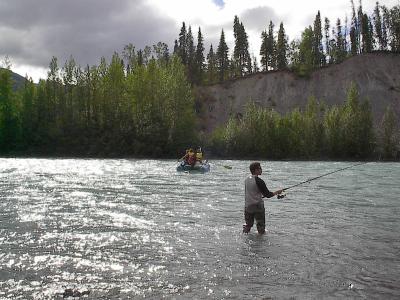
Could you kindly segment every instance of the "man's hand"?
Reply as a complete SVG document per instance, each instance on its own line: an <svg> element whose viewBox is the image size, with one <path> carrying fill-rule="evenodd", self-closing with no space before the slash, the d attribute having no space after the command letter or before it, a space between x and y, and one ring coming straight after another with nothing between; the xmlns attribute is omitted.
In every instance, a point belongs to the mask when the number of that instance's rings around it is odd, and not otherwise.
<svg viewBox="0 0 400 300"><path fill-rule="evenodd" d="M282 193L283 191L283 189L279 190L278 190L274 192L274 195L278 195Z"/></svg>

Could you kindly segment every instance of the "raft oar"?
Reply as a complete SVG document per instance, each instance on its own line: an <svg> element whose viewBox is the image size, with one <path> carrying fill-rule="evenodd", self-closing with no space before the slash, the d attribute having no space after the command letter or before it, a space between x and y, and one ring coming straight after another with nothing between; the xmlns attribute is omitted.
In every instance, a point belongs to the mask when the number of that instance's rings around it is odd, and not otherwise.
<svg viewBox="0 0 400 300"><path fill-rule="evenodd" d="M328 175L345 170L351 168L368 163L369 162L362 162L364 163L359 163L343 168L327 173L313 178L311 178L297 184L282 189L282 191L287 191L285 190L291 189L300 185L311 182L312 181ZM284 198L286 196L283 194L281 195L277 195L278 199Z"/></svg>

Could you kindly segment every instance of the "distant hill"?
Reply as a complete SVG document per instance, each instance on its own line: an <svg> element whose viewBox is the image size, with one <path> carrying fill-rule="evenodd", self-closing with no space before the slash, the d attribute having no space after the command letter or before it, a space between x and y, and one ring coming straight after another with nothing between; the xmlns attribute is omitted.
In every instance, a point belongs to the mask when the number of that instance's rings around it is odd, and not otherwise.
<svg viewBox="0 0 400 300"><path fill-rule="evenodd" d="M378 127L387 106L391 105L399 119L400 115L400 54L388 53L371 53L350 58L341 63L316 70L307 78L301 78L289 71L275 71L255 74L242 78L214 85L198 87L195 91L196 107L204 131L211 132L216 126L225 124L229 117L243 114L246 103L251 100L261 107L269 107L283 114L291 111L296 108L304 109L310 96L323 101L329 106L336 105L342 105L346 99L347 90L352 82L356 84L361 100L368 99L370 103L375 123Z"/></svg>
<svg viewBox="0 0 400 300"><path fill-rule="evenodd" d="M12 72L11 71L12 75L13 85L13 89L14 91L18 90L23 87L26 80L25 77L22 76L16 73ZM0 69L2 69L1 67Z"/></svg>

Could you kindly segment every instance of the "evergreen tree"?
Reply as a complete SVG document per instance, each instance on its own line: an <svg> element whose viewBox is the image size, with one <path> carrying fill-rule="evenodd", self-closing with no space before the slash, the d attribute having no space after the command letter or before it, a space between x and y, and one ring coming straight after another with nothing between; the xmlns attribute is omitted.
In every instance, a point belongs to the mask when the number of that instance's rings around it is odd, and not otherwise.
<svg viewBox="0 0 400 300"><path fill-rule="evenodd" d="M384 50L387 50L388 46L388 31L390 26L389 25L389 14L387 9L385 6L381 6L382 12L382 45Z"/></svg>
<svg viewBox="0 0 400 300"><path fill-rule="evenodd" d="M195 82L200 85L203 81L205 64L205 63L203 38L200 27L199 27L197 39L196 54L196 78Z"/></svg>
<svg viewBox="0 0 400 300"><path fill-rule="evenodd" d="M279 70L283 70L287 68L287 53L288 47L287 36L286 38L284 27L282 22L281 21L280 26L278 33L277 50L276 49L277 56L276 54L277 62L277 69Z"/></svg>
<svg viewBox="0 0 400 300"><path fill-rule="evenodd" d="M375 33L374 31L375 38L378 44L378 49L381 50L385 50L384 45L382 27L382 18L381 16L379 2L376 2L376 6L375 6L373 18L374 23Z"/></svg>
<svg viewBox="0 0 400 300"><path fill-rule="evenodd" d="M390 9L389 22L390 42L391 51L394 52L400 52L400 5L397 5Z"/></svg>
<svg viewBox="0 0 400 300"><path fill-rule="evenodd" d="M187 44L187 34L185 22L183 22L179 36L179 42L178 46L179 51L178 52L182 62L185 65L187 65L188 61Z"/></svg>
<svg viewBox="0 0 400 300"><path fill-rule="evenodd" d="M358 53L361 53L362 51L362 43L363 45L362 37L363 19L364 19L363 16L364 15L362 7L362 0L360 0L359 6L357 12L357 27L356 34L357 32L358 49Z"/></svg>
<svg viewBox="0 0 400 300"><path fill-rule="evenodd" d="M370 21L366 13L362 17L362 26L361 30L362 36L362 52L365 53L370 53L372 50L372 33L370 29Z"/></svg>
<svg viewBox="0 0 400 300"><path fill-rule="evenodd" d="M265 29L262 34L262 42L260 52L262 69L265 71L276 68L276 44L274 36L274 25L272 21L270 21L268 29L268 33Z"/></svg>
<svg viewBox="0 0 400 300"><path fill-rule="evenodd" d="M346 52L346 56L348 55L350 48L349 50L348 43L348 34L349 36L348 27L348 23L347 14L345 17L344 35L343 37L344 41L344 51Z"/></svg>
<svg viewBox="0 0 400 300"><path fill-rule="evenodd" d="M360 46L360 40L359 33L360 31L359 20L358 20L353 0L351 0L352 11L352 15L350 33L351 53L353 56L357 55L360 51L359 52Z"/></svg>
<svg viewBox="0 0 400 300"><path fill-rule="evenodd" d="M187 58L187 65L189 82L193 84L195 80L195 75L196 69L195 62L196 64L195 58L196 60L196 49L194 45L194 40L191 28L191 26L189 26L186 39L186 43L187 49L186 48Z"/></svg>
<svg viewBox="0 0 400 300"><path fill-rule="evenodd" d="M229 49L225 41L225 35L223 30L222 29L219 43L216 54L216 59L218 74L219 81L221 82L227 79L228 69L229 71L229 62L228 53Z"/></svg>
<svg viewBox="0 0 400 300"><path fill-rule="evenodd" d="M322 32L322 28L320 12L319 10L314 21L314 25L313 32L314 36L313 47L313 51L314 61L313 65L319 67L325 65L325 57L323 52L322 37L323 39Z"/></svg>
<svg viewBox="0 0 400 300"><path fill-rule="evenodd" d="M350 30L350 52L352 56L358 55L357 54L357 40L356 31L355 27L352 26Z"/></svg>
<svg viewBox="0 0 400 300"><path fill-rule="evenodd" d="M218 75L217 74L217 61L216 54L214 53L212 44L211 43L210 48L207 57L207 82L210 84L217 82Z"/></svg>
<svg viewBox="0 0 400 300"><path fill-rule="evenodd" d="M260 53L261 60L260 58L261 67L263 71L267 71L268 70L267 63L267 32L265 29L261 34L261 42Z"/></svg>
<svg viewBox="0 0 400 300"><path fill-rule="evenodd" d="M50 63L49 67L48 76L46 83L46 95L44 100L41 101L46 102L44 113L44 117L42 121L44 125L44 130L48 132L49 138L55 142L55 141L60 135L61 126L59 117L60 109L60 102L63 103L65 99L59 99L64 96L62 92L60 73L60 70L58 66L58 62L57 58L53 56Z"/></svg>
<svg viewBox="0 0 400 300"><path fill-rule="evenodd" d="M267 63L268 67L272 69L276 69L277 65L276 47L277 47L274 34L274 25L272 21L270 21L268 29L267 46L267 50L266 48L267 54Z"/></svg>
<svg viewBox="0 0 400 300"><path fill-rule="evenodd" d="M22 93L22 104L21 119L22 141L22 146L25 150L32 144L34 143L34 137L36 133L34 129L37 121L36 111L34 110L36 104L35 101L35 93L36 89L34 84L31 78L26 78L26 79Z"/></svg>
<svg viewBox="0 0 400 300"><path fill-rule="evenodd" d="M331 63L332 61L332 52L330 40L331 40L330 35L330 20L327 18L325 18L324 33L325 31L325 49L327 58L327 62Z"/></svg>
<svg viewBox="0 0 400 300"><path fill-rule="evenodd" d="M174 43L174 47L173 54L178 56L179 58L179 45L177 40L175 40Z"/></svg>
<svg viewBox="0 0 400 300"><path fill-rule="evenodd" d="M237 76L242 76L251 73L251 69L252 65L251 63L251 59L248 48L249 47L248 42L248 37L244 27L237 16L235 16L234 21L234 26L233 26L235 42L233 57L233 60L236 66L237 70Z"/></svg>
<svg viewBox="0 0 400 300"><path fill-rule="evenodd" d="M258 73L260 71L257 59L253 54L252 62L253 60L253 65L252 69L254 73Z"/></svg>
<svg viewBox="0 0 400 300"><path fill-rule="evenodd" d="M334 49L333 54L334 60L336 63L340 63L341 62L345 59L346 55L346 51L345 47L344 38L342 32L341 20L338 17L336 25L336 36Z"/></svg>

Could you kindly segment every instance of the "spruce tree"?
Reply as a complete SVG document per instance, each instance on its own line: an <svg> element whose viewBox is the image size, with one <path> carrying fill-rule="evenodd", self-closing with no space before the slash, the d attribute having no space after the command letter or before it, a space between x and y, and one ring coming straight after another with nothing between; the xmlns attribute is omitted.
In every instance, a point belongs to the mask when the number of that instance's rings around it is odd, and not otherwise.
<svg viewBox="0 0 400 300"><path fill-rule="evenodd" d="M260 52L262 69L265 71L272 69L276 69L276 44L274 34L274 25L272 21L270 21L268 29L268 31L263 31L262 36L262 42Z"/></svg>
<svg viewBox="0 0 400 300"><path fill-rule="evenodd" d="M227 79L228 69L229 71L229 62L228 53L229 49L226 43L224 31L222 29L219 43L216 54L216 58L218 74L219 81L221 82Z"/></svg>
<svg viewBox="0 0 400 300"><path fill-rule="evenodd" d="M26 150L34 141L34 136L36 135L35 128L36 123L37 119L35 108L36 103L35 102L35 97L36 89L35 85L32 80L32 78L26 78L22 94L22 102L21 119L22 141L23 146Z"/></svg>
<svg viewBox="0 0 400 300"><path fill-rule="evenodd" d="M335 41L334 60L337 64L338 63L342 62L345 58L347 53L345 47L344 37L342 33L342 28L341 21L338 17L336 25L336 37Z"/></svg>
<svg viewBox="0 0 400 300"><path fill-rule="evenodd" d="M385 6L381 6L382 12L382 40L383 50L387 50L388 46L388 31L390 26L389 25L389 14L387 9Z"/></svg>
<svg viewBox="0 0 400 300"><path fill-rule="evenodd" d="M216 55L214 52L212 44L211 43L210 48L207 57L207 83L212 84L216 82L217 80L217 62Z"/></svg>
<svg viewBox="0 0 400 300"><path fill-rule="evenodd" d="M178 56L179 58L179 47L178 40L175 39L174 43L174 47L173 54Z"/></svg>
<svg viewBox="0 0 400 300"><path fill-rule="evenodd" d="M268 29L267 46L266 50L267 52L267 63L268 67L272 69L276 69L277 65L277 51L276 47L277 47L274 34L274 25L272 21L270 21Z"/></svg>
<svg viewBox="0 0 400 300"><path fill-rule="evenodd" d="M179 51L178 52L182 62L185 65L187 65L188 60L187 45L187 34L185 22L183 22L179 36L179 41L178 46Z"/></svg>
<svg viewBox="0 0 400 300"><path fill-rule="evenodd" d="M261 58L260 59L261 67L263 71L267 71L268 70L267 63L267 32L265 29L261 34L261 42L260 53L259 53Z"/></svg>
<svg viewBox="0 0 400 300"><path fill-rule="evenodd" d="M187 65L189 82L193 84L195 79L195 75L196 69L195 65L196 53L196 49L194 45L194 40L191 28L191 26L189 26L186 39L186 43L187 49L186 48L187 58Z"/></svg>
<svg viewBox="0 0 400 300"><path fill-rule="evenodd" d="M360 46L360 40L359 33L360 31L359 20L356 13L355 6L353 0L351 0L352 12L352 16L350 30L351 53L353 56L357 55L360 51L359 52Z"/></svg>
<svg viewBox="0 0 400 300"><path fill-rule="evenodd" d="M363 14L364 16L362 5L362 0L360 0L359 6L357 12L357 27L356 34L357 32L358 49L358 53L361 53L362 51L362 43L363 45L362 37L363 19Z"/></svg>
<svg viewBox="0 0 400 300"><path fill-rule="evenodd" d="M199 28L197 38L196 55L195 62L196 70L195 83L200 84L202 83L204 75L204 65L205 63L203 38L200 27Z"/></svg>
<svg viewBox="0 0 400 300"><path fill-rule="evenodd" d="M383 44L384 44L383 40L382 25L382 18L381 16L379 2L376 2L376 6L375 6L373 18L375 31L374 30L374 35L376 40L378 44L378 49L380 50L384 50Z"/></svg>
<svg viewBox="0 0 400 300"><path fill-rule="evenodd" d="M249 47L248 42L248 37L244 27L237 16L235 16L233 29L234 33L235 43L233 56L233 60L235 65L237 69L237 76L242 76L251 73L251 59L248 48Z"/></svg>
<svg viewBox="0 0 400 300"><path fill-rule="evenodd" d="M363 14L362 19L362 26L361 30L362 36L362 52L365 53L370 53L372 50L372 33L370 29L370 21L367 15L368 14Z"/></svg>
<svg viewBox="0 0 400 300"><path fill-rule="evenodd" d="M278 33L277 50L276 49L277 57L276 55L277 61L277 69L279 70L283 70L287 68L287 55L288 47L287 36L286 38L284 27L282 22L281 21L280 26Z"/></svg>
<svg viewBox="0 0 400 300"><path fill-rule="evenodd" d="M390 39L390 43L391 51L394 52L400 52L400 5L397 5L390 9L389 29L391 38Z"/></svg>
<svg viewBox="0 0 400 300"><path fill-rule="evenodd" d="M322 38L322 28L320 12L319 10L314 21L314 25L313 32L314 36L313 47L313 53L314 59L313 57L314 62L313 64L314 66L319 67L325 65L325 59L323 51Z"/></svg>
<svg viewBox="0 0 400 300"><path fill-rule="evenodd" d="M325 48L327 60L328 64L332 62L332 52L330 40L330 20L327 18L325 18L324 30L325 34Z"/></svg>

